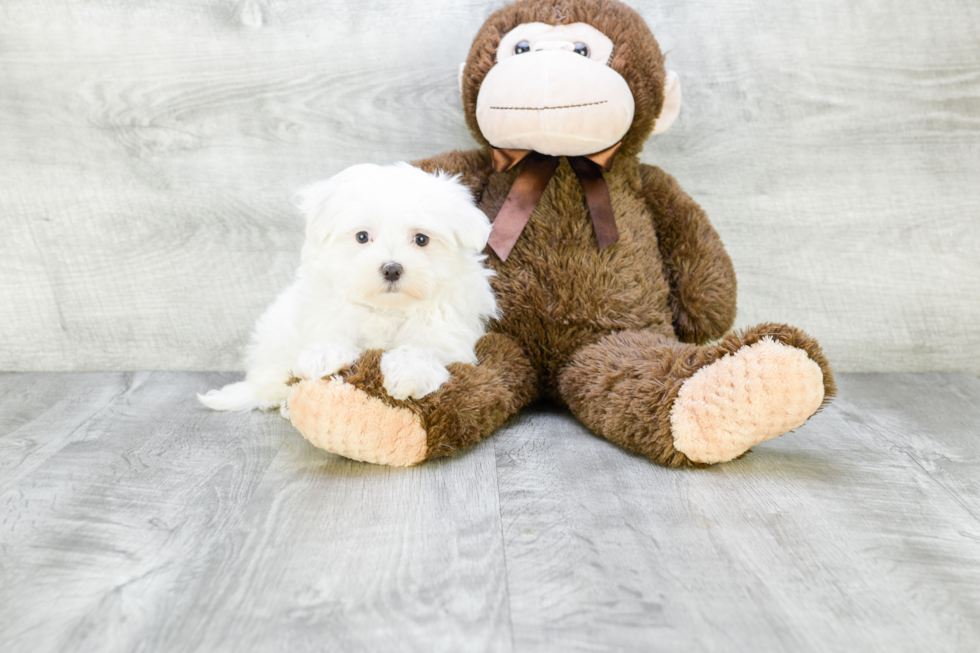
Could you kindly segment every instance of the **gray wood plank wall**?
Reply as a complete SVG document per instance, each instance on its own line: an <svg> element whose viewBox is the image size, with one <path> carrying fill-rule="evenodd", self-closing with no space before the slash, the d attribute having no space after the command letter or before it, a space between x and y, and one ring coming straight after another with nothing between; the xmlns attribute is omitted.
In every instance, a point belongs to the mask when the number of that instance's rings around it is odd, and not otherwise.
<svg viewBox="0 0 980 653"><path fill-rule="evenodd" d="M463 124L455 74L475 31L498 0L367 0L355 3L320 0L99 0L5 0L0 15L0 370L237 369L246 337L258 313L292 277L303 229L289 199L296 188L357 162L411 159L473 144ZM882 1L729 0L710 3L635 0L684 83L685 105L673 131L647 144L643 160L663 166L706 208L732 253L740 280L740 326L771 319L796 324L818 336L839 371L958 370L980 374L980 6L974 0Z"/></svg>

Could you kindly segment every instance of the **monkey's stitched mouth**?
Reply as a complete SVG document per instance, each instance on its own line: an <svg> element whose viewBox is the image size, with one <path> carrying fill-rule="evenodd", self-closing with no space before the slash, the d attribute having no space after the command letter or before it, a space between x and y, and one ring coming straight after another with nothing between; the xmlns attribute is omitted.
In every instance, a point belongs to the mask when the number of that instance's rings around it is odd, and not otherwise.
<svg viewBox="0 0 980 653"><path fill-rule="evenodd" d="M563 106L545 107L509 107L491 106L490 110L511 110L534 111L538 111L562 109L578 108L603 104L609 101L602 101Z"/></svg>

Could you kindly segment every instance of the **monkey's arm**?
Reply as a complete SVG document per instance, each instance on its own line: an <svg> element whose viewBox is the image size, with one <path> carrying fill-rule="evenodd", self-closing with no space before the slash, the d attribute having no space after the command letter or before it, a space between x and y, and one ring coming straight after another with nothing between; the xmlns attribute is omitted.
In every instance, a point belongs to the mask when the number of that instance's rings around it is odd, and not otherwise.
<svg viewBox="0 0 980 653"><path fill-rule="evenodd" d="M657 167L641 165L641 192L652 212L665 274L670 288L670 302L676 334L681 341L702 344L722 336L732 327L736 312L736 281L733 265L717 233L710 223L704 211L686 194L672 177Z"/></svg>
<svg viewBox="0 0 980 653"><path fill-rule="evenodd" d="M424 159L412 161L411 164L431 173L437 170L443 170L448 173L461 175L460 181L470 189L474 196L475 202L479 203L492 170L490 158L483 149L474 149L465 151L455 150Z"/></svg>

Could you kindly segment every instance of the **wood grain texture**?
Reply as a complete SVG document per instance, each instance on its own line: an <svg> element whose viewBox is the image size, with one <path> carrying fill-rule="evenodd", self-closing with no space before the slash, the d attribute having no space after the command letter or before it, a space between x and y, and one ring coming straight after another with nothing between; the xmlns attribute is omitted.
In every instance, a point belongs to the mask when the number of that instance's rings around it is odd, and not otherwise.
<svg viewBox="0 0 980 653"><path fill-rule="evenodd" d="M26 478L38 467L77 437L81 437L88 422L118 398L141 383L146 374L99 374L53 375L42 373L0 374L0 461L0 494L14 487Z"/></svg>
<svg viewBox="0 0 980 653"><path fill-rule="evenodd" d="M980 492L976 471L980 462L980 381L968 375L843 376L838 400L797 432L759 446L744 459L705 470L661 469L594 437L562 410L526 415L494 438L516 650L525 651L715 651L862 651L975 650L980 643Z"/></svg>
<svg viewBox="0 0 980 653"><path fill-rule="evenodd" d="M0 649L6 653L65 651L492 651L976 651L980 639L980 380L967 374L842 375L839 400L796 432L759 446L744 459L702 470L664 469L590 435L564 411L538 407L459 457L399 470L357 463L312 448L278 415L212 413L197 404L193 393L232 379L226 374L153 373L131 374L0 374L0 628ZM36 440L34 449L10 445Z"/></svg>
<svg viewBox="0 0 980 653"><path fill-rule="evenodd" d="M294 651L510 651L511 639L493 447L487 443L454 460L408 469L387 468L348 460L317 450L295 433L286 442L238 523L222 537L222 552L202 568L179 616L165 615L153 626L162 650L203 651L289 650Z"/></svg>
<svg viewBox="0 0 980 653"><path fill-rule="evenodd" d="M902 371L961 370L980 375L980 292L980 170L970 161L980 146L980 46L972 28L980 19L980 6L969 0L949 0L927 6L908 3L725 2L706 8L694 2L664 7L663 19L649 21L667 27L668 64L681 70L686 102L678 123L661 142L648 143L644 157L672 172L709 213L734 259L739 281L739 326L770 320L794 324L817 335L838 371Z"/></svg>
<svg viewBox="0 0 980 653"><path fill-rule="evenodd" d="M194 376L156 373L136 375L125 392L80 425L50 423L43 426L50 433L69 433L59 450L31 469L14 468L14 484L5 475L0 500L0 641L6 651L130 651L139 649L150 617L175 610L198 565L213 552L223 527L239 513L281 445L287 425L264 415L221 415L202 410L192 392L228 379L216 374ZM107 386L113 385L115 375L102 375Z"/></svg>
<svg viewBox="0 0 980 653"><path fill-rule="evenodd" d="M406 159L471 146L457 94L456 71L476 30L498 0L325 2L308 0L101 1L12 0L0 6L0 307L0 370L238 369L245 339L260 311L292 277L303 229L289 199L296 188L358 162ZM686 103L672 131L648 143L642 159L670 171L711 216L733 256L740 281L740 326L771 319L796 324L819 337L838 371L959 370L980 373L980 175L975 161L980 142L980 43L975 36L980 8L973 0L883 3L730 0L708 3L635 1L682 78Z"/></svg>
<svg viewBox="0 0 980 653"><path fill-rule="evenodd" d="M44 419L45 431L62 436L61 449L26 471L17 451L0 447L0 469L14 469L0 487L0 648L4 651L150 651L375 650L488 651L509 650L508 614L493 446L488 444L452 462L401 471L351 462L315 449L276 414L219 414L200 407L193 393L230 380L221 374L138 374L121 395L118 375L45 375L53 388L74 386L65 402L90 406L85 424L41 416L18 430ZM102 397L85 397L98 378L117 398L106 407ZM0 423L18 419L16 410L3 404Z"/></svg>

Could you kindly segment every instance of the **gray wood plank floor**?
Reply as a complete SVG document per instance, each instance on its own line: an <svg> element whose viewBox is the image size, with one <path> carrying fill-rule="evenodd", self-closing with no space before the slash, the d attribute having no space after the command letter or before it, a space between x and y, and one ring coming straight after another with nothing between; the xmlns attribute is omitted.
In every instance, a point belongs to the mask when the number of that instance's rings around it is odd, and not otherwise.
<svg viewBox="0 0 980 653"><path fill-rule="evenodd" d="M839 400L797 432L760 446L742 460L704 470L662 469L592 436L564 411L543 406L525 413L489 440L454 459L400 471L353 462L316 450L275 414L214 414L197 405L193 393L236 378L228 373L0 373L0 651L26 651L730 651L977 651L980 640L980 379L965 374L843 375Z"/></svg>

